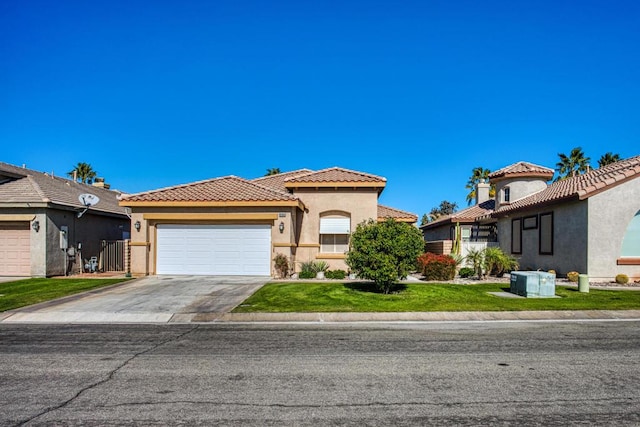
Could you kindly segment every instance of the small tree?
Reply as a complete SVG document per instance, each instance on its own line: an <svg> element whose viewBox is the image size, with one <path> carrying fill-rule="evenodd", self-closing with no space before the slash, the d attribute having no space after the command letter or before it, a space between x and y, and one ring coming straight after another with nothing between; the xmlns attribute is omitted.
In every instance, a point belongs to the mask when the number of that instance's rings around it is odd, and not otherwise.
<svg viewBox="0 0 640 427"><path fill-rule="evenodd" d="M385 222L377 222L371 219L359 224L351 236L349 252L347 254L346 262L353 272L363 279L374 281L378 289L385 294L389 292L394 284L416 269L416 259L423 252L424 242L421 232L417 228L405 223L388 218Z"/></svg>
<svg viewBox="0 0 640 427"><path fill-rule="evenodd" d="M484 277L485 267L485 254L484 250L470 249L465 257L468 264L471 264L474 271L479 280Z"/></svg>

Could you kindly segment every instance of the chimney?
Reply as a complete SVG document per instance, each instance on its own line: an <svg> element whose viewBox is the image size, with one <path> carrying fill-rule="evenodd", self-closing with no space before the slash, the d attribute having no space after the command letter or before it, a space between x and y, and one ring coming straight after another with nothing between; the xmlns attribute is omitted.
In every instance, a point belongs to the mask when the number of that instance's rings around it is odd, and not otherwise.
<svg viewBox="0 0 640 427"><path fill-rule="evenodd" d="M490 185L491 184L485 183L484 179L481 179L479 183L477 184L476 189L476 204L480 204L485 202L489 200L490 199L489 195Z"/></svg>
<svg viewBox="0 0 640 427"><path fill-rule="evenodd" d="M92 182L92 186L97 187L108 189L110 188L110 184L105 183L104 178L95 178L93 184Z"/></svg>

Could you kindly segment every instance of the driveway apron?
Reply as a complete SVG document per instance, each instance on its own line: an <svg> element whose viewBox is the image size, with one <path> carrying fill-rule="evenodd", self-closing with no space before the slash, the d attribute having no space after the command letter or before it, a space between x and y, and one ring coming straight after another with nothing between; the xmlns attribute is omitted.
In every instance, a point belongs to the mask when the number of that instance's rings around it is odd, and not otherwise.
<svg viewBox="0 0 640 427"><path fill-rule="evenodd" d="M242 276L149 276L132 281L122 285L81 294L73 297L22 308L4 313L5 317L2 321L6 323L19 323L26 322L49 323L165 323L171 322L188 323L197 315L206 314L208 318L213 320L231 310L269 281L270 277Z"/></svg>

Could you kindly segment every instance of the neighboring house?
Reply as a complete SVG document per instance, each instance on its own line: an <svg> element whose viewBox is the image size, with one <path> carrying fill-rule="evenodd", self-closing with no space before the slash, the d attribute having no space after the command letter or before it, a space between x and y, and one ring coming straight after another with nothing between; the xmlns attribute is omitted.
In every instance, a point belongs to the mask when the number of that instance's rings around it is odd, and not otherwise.
<svg viewBox="0 0 640 427"><path fill-rule="evenodd" d="M69 261L76 259L75 252L81 245L80 260L99 255L101 241L127 238L130 231L130 220L118 203L120 193L96 186L78 183L71 180L0 162L0 276L22 276L45 277L67 274L80 269L80 265L74 265ZM90 194L98 197L100 202L88 208L79 200L82 194Z"/></svg>
<svg viewBox="0 0 640 427"><path fill-rule="evenodd" d="M120 205L131 208L134 228L131 241L132 274L258 275L269 276L274 273L273 258L278 253L285 254L298 269L301 263L318 260L326 261L332 269L347 269L345 258L349 243L349 236L359 223L371 219L383 220L388 217L414 224L418 220L415 215L378 204L378 197L385 187L387 179L375 175L334 167L318 171L305 169L249 180L233 176L228 176L125 196L121 199Z"/></svg>
<svg viewBox="0 0 640 427"><path fill-rule="evenodd" d="M448 254L452 250L456 226L460 227L461 238L463 245L463 255L466 255L466 247L476 247L471 243L481 243L481 247L497 242L496 220L484 217L495 209L495 200L489 197L490 184L482 182L476 186L476 204L472 206L454 213L440 217L420 227L426 242L426 251L441 254Z"/></svg>
<svg viewBox="0 0 640 427"><path fill-rule="evenodd" d="M548 184L555 171L523 161L497 171L489 175L490 181L496 185L496 204L493 211L477 216L476 222L495 221L500 248L518 258L521 268L527 270L554 270L562 276L571 271L588 274L591 280L609 280L622 272L632 278L640 278L640 155L586 173Z"/></svg>

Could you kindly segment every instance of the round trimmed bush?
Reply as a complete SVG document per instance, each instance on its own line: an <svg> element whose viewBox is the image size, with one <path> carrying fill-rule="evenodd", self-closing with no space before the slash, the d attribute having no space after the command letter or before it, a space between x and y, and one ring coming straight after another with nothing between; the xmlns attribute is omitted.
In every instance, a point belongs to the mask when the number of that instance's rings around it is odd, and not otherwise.
<svg viewBox="0 0 640 427"><path fill-rule="evenodd" d="M616 283L621 284L627 284L629 281L629 279L627 275L625 274L617 274L615 278Z"/></svg>
<svg viewBox="0 0 640 427"><path fill-rule="evenodd" d="M579 273L575 271L572 271L567 273L567 279L572 282L578 282L579 278Z"/></svg>

